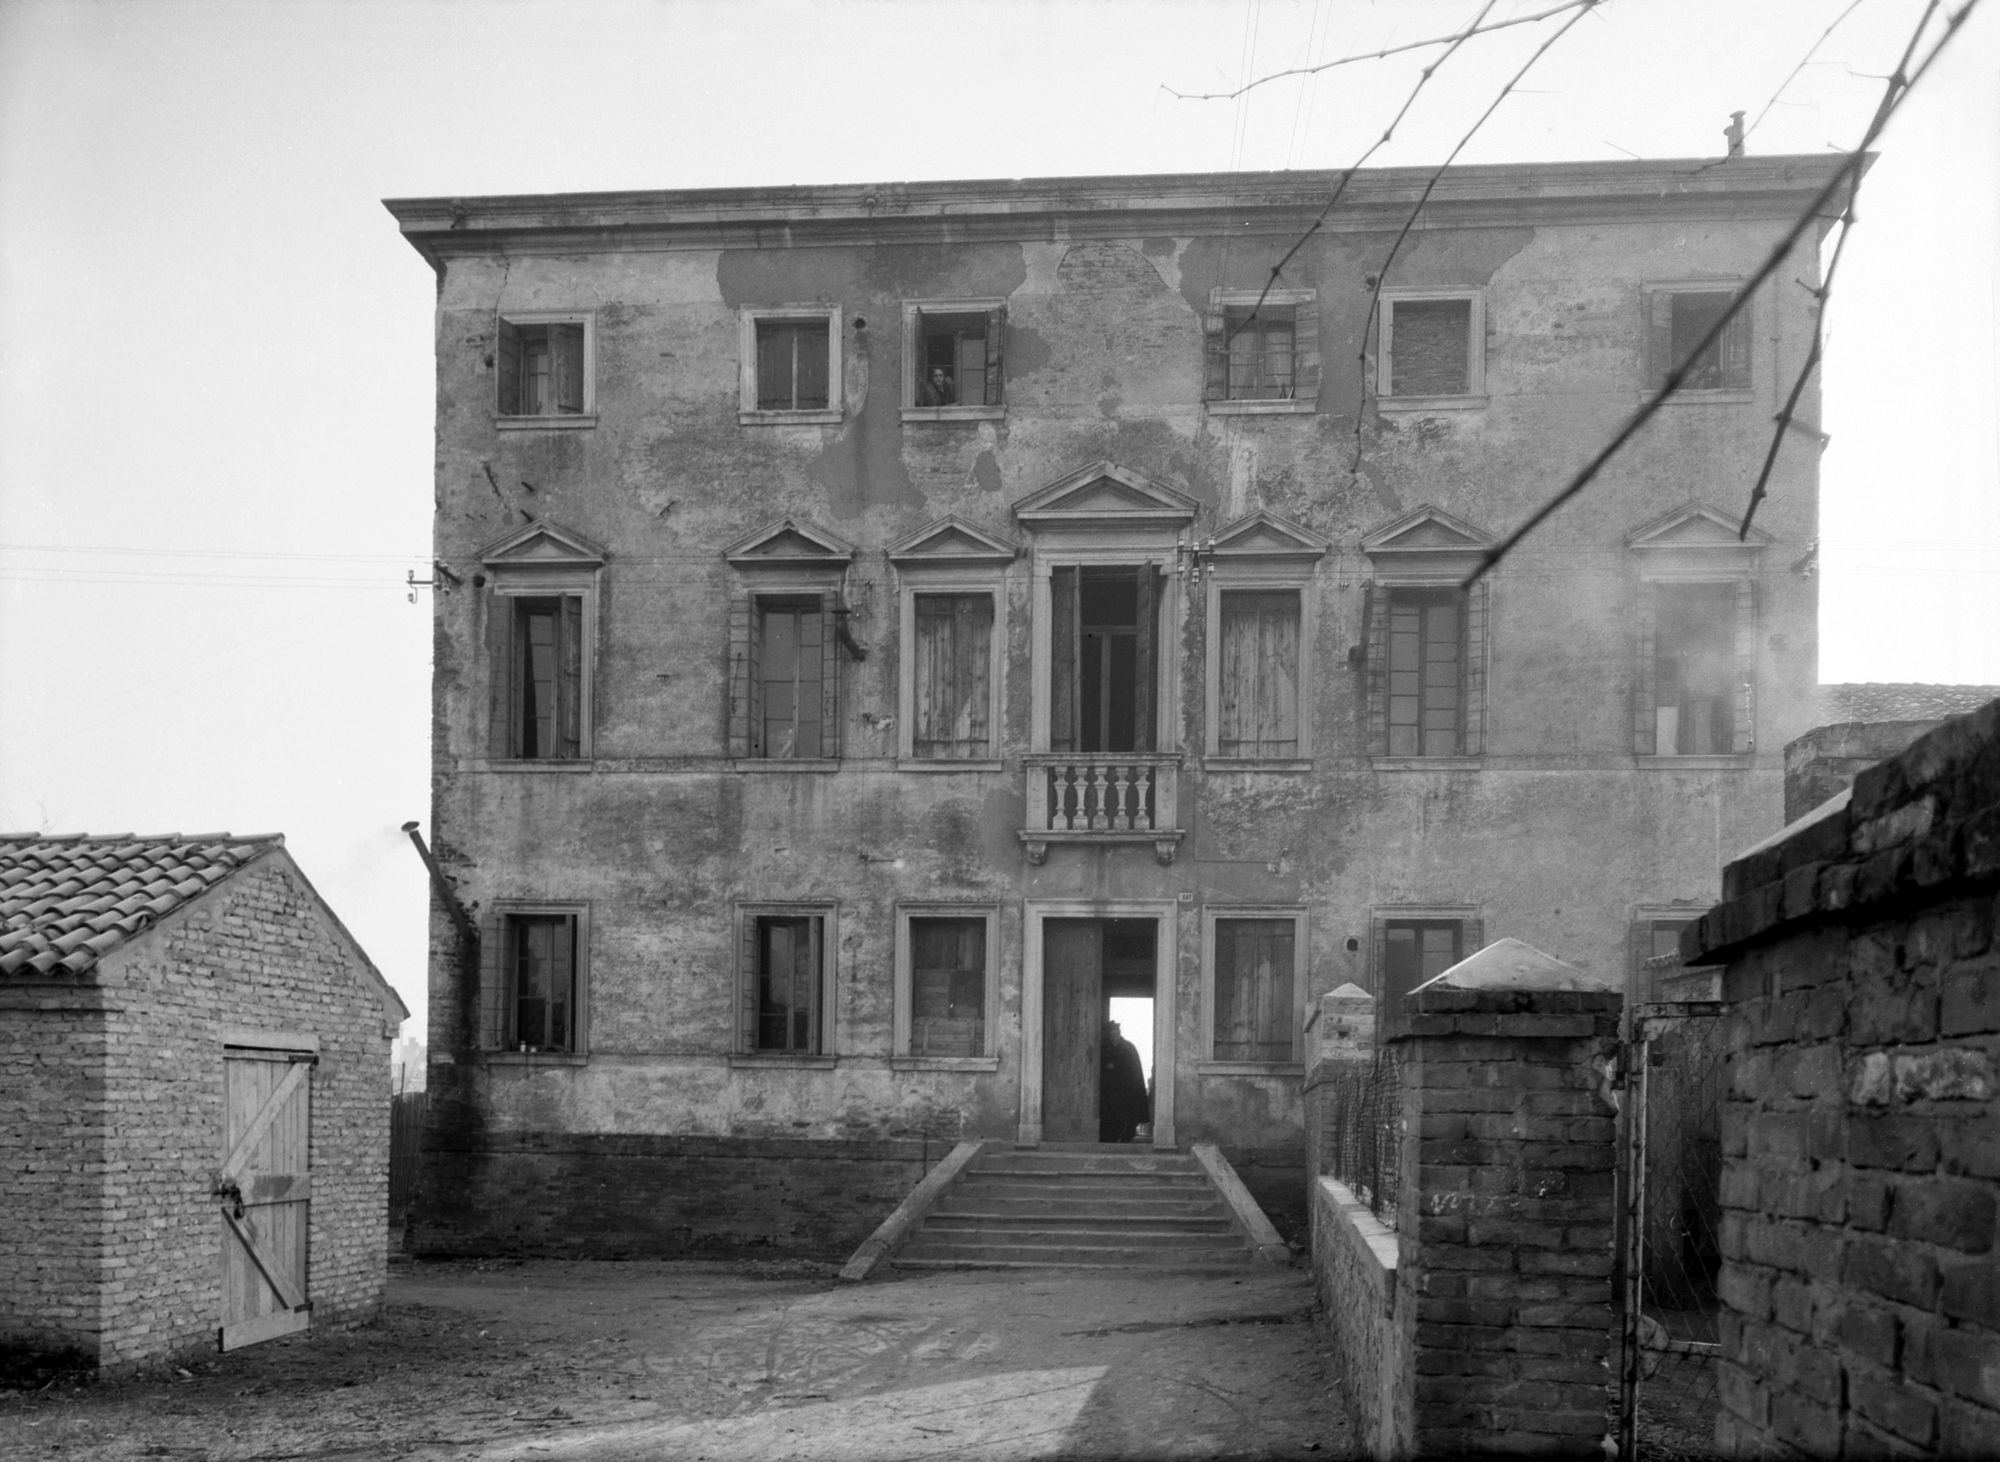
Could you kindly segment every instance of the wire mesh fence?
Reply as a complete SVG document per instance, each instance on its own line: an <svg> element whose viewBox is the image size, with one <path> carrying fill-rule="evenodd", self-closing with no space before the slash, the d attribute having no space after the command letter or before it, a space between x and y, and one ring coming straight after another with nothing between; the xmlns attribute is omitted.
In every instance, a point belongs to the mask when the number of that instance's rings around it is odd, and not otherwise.
<svg viewBox="0 0 2000 1462"><path fill-rule="evenodd" d="M1667 1459L1712 1454L1717 1393L1720 1147L1720 1123L1725 1071L1724 1025L1717 1004L1642 1005L1635 1021L1627 1099L1632 1106L1626 1126L1627 1217L1623 1259L1627 1313L1621 1452L1627 1457Z"/></svg>
<svg viewBox="0 0 2000 1462"><path fill-rule="evenodd" d="M392 1233L400 1234L415 1196L422 1132L427 1111L427 1092L402 1092L392 1097L389 1190L389 1220Z"/></svg>
<svg viewBox="0 0 2000 1462"><path fill-rule="evenodd" d="M1377 1046L1370 1061L1344 1062L1324 1072L1326 1126L1324 1133L1326 1171L1368 1205L1378 1220L1394 1228L1400 1169L1400 1060L1394 1048Z"/></svg>

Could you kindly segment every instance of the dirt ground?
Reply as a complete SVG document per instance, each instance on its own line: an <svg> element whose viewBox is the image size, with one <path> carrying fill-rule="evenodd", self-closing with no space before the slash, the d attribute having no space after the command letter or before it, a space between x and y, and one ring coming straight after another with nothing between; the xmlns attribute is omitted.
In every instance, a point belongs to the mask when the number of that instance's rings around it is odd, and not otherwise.
<svg viewBox="0 0 2000 1462"><path fill-rule="evenodd" d="M358 1332L291 1337L135 1380L0 1392L0 1450L13 1459L214 1459L384 1458L722 1462L827 1459L910 1462L916 1459L1345 1458L1353 1449L1320 1331L1311 1323L1308 1270L1244 1270L1240 1276L1072 1271L946 1272L838 1287L825 1266L540 1262L395 1264L384 1322Z"/></svg>

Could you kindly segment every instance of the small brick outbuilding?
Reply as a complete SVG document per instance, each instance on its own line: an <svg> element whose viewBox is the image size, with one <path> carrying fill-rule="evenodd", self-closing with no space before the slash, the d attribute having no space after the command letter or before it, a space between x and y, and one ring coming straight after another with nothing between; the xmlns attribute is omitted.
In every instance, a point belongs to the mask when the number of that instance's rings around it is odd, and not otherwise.
<svg viewBox="0 0 2000 1462"><path fill-rule="evenodd" d="M227 1349L314 1326L355 1324L378 1314L386 1285L389 1044L408 1010L284 849L282 836L0 836L0 1346L74 1354L103 1368L124 1368L202 1347Z"/></svg>

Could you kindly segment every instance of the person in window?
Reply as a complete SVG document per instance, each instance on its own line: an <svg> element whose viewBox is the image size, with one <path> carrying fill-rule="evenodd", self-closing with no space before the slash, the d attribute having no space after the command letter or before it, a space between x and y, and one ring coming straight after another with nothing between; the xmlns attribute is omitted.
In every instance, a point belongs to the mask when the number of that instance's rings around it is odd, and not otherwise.
<svg viewBox="0 0 2000 1462"><path fill-rule="evenodd" d="M1107 1021L1103 1030L1099 1101L1101 1142L1123 1143L1133 1141L1140 1124L1150 1122L1151 1101L1140 1057L1135 1047L1122 1037L1118 1021Z"/></svg>
<svg viewBox="0 0 2000 1462"><path fill-rule="evenodd" d="M958 403L955 385L945 368L934 366L919 384L919 405L927 407L949 406Z"/></svg>

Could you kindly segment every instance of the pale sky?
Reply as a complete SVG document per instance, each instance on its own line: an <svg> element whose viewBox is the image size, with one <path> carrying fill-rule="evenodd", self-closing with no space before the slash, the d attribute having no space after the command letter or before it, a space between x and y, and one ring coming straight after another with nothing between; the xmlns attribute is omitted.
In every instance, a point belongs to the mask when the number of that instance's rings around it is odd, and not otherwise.
<svg viewBox="0 0 2000 1462"><path fill-rule="evenodd" d="M1276 70L1454 32L1480 10L1476 0L931 0L927 3L602 3L219 0L0 0L0 831L280 832L308 874L423 1022L426 876L398 826L428 816L430 602L406 603L405 574L427 577L431 510L433 277L378 202L399 196L1347 166L1380 134L1437 48L1274 83L1238 102L1177 100L1166 90L1219 91ZM2000 0L1987 1L1881 142L1829 315L1822 501L1822 680L2000 681L2000 304ZM1557 44L1460 157L1463 162L1714 156L1730 111L1759 115L1848 0L1608 0ZM1857 140L1923 0L1860 0L1750 134L1750 152L1823 152ZM1441 68L1376 165L1435 165L1558 19L1477 37ZM1538 13L1556 0L1497 0L1492 18Z"/></svg>

